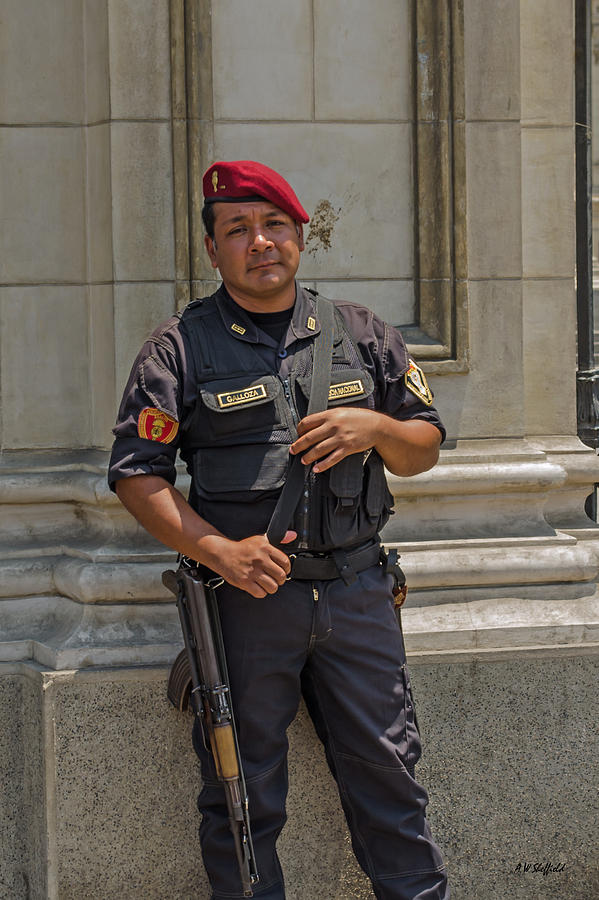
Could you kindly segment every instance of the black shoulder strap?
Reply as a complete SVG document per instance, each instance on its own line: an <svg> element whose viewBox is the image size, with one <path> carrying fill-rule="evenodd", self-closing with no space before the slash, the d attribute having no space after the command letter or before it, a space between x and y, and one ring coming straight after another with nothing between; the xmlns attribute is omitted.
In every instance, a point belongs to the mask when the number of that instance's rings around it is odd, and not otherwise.
<svg viewBox="0 0 599 900"><path fill-rule="evenodd" d="M316 301L316 310L320 324L320 332L316 338L314 344L310 398L307 411L307 415L327 409L331 370L331 363L334 333L334 306L332 302L318 295ZM280 544L291 521L301 495L307 471L299 456L294 456L291 460L288 475L274 510L266 533L270 544Z"/></svg>

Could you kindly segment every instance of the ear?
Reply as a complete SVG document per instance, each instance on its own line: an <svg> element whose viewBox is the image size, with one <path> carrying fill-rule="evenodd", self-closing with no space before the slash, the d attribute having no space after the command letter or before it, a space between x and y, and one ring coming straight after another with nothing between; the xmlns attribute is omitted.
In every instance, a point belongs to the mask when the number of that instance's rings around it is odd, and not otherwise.
<svg viewBox="0 0 599 900"><path fill-rule="evenodd" d="M216 257L216 244L214 240L207 235L204 238L205 246L211 261L212 267L214 268L218 268L218 265Z"/></svg>
<svg viewBox="0 0 599 900"><path fill-rule="evenodd" d="M304 250L305 248L304 240L303 235L303 224L299 222L295 222L298 239L298 244L300 252Z"/></svg>

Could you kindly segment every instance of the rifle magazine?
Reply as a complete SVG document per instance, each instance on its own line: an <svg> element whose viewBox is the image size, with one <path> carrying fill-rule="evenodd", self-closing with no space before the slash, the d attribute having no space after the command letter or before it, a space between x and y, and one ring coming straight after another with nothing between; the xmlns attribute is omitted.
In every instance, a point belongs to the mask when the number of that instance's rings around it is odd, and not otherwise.
<svg viewBox="0 0 599 900"><path fill-rule="evenodd" d="M186 649L183 649L178 655L171 668L168 679L167 690L167 695L170 702L177 710L184 711L188 709L192 684L191 673Z"/></svg>

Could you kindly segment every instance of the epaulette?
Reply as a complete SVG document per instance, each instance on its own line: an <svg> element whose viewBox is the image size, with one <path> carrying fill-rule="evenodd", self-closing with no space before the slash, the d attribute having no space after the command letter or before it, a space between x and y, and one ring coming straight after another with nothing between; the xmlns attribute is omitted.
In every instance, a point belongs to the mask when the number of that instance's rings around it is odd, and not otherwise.
<svg viewBox="0 0 599 900"><path fill-rule="evenodd" d="M175 314L178 319L181 320L183 316L189 312L202 307L205 298L198 298L193 300L186 304L186 306L181 309L177 310Z"/></svg>
<svg viewBox="0 0 599 900"><path fill-rule="evenodd" d="M216 293L202 298L198 298L190 301L182 311L180 316L187 318L207 315L211 313L217 308L215 300L216 296Z"/></svg>

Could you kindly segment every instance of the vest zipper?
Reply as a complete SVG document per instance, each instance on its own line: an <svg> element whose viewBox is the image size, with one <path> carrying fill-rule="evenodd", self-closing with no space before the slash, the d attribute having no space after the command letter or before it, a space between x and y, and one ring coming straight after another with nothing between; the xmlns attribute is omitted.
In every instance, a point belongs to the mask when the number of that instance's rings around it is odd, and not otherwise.
<svg viewBox="0 0 599 900"><path fill-rule="evenodd" d="M283 379L282 381L284 389L284 394L290 410L294 426L297 427L299 421L292 398L289 381L288 379Z"/></svg>
<svg viewBox="0 0 599 900"><path fill-rule="evenodd" d="M306 470L303 492L299 510L299 523L298 548L303 549L307 549L309 545L308 543L310 496L310 488L309 475L311 475L311 471ZM282 379L284 391L284 395L289 408L294 426L297 430L299 420L292 397L289 379Z"/></svg>

